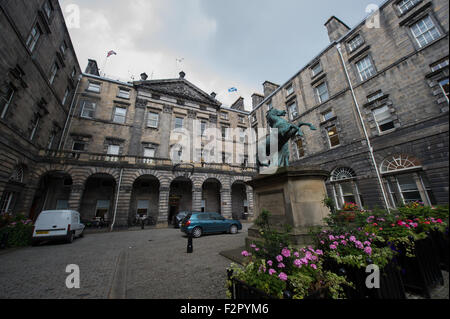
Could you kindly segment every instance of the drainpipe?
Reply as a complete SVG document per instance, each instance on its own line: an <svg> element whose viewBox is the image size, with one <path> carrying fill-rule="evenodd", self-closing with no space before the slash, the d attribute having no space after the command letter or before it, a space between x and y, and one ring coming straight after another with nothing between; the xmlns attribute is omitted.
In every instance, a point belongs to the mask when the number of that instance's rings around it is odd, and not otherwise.
<svg viewBox="0 0 450 319"><path fill-rule="evenodd" d="M123 168L121 168L119 182L117 190L115 205L114 212L113 220L112 222L110 231L113 231L114 224L115 224L117 209L119 197L121 184L122 180L123 172Z"/></svg>
<svg viewBox="0 0 450 319"><path fill-rule="evenodd" d="M65 133L69 131L70 125L71 124L70 119L72 117L71 113L78 93L79 84L80 84L82 77L81 73L78 77L78 79L75 91L68 114L63 131L60 142L58 148L58 153L61 149L62 146L63 150L66 144L68 133L66 137L64 137ZM64 139L64 144L62 144L63 142Z"/></svg>
<svg viewBox="0 0 450 319"><path fill-rule="evenodd" d="M371 144L370 140L363 118L361 113L359 104L356 97L353 86L346 67L345 61L342 54L341 48L341 44L338 42L336 46L339 53L342 64L346 75L347 81L349 85L359 118L361 124L363 129L369 152L372 162L376 172L378 181L382 192L385 205L390 214L390 209L389 205L381 177L374 155L373 148Z"/></svg>

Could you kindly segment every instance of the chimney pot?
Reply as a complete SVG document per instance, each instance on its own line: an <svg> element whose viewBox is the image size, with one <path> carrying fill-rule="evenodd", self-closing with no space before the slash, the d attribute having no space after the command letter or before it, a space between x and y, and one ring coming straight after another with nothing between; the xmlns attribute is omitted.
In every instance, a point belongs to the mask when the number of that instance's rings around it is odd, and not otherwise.
<svg viewBox="0 0 450 319"><path fill-rule="evenodd" d="M185 78L186 74L185 72L181 71L179 74L180 78L183 79Z"/></svg>
<svg viewBox="0 0 450 319"><path fill-rule="evenodd" d="M140 75L141 76L141 80L145 81L146 79L147 81L148 76L145 72Z"/></svg>

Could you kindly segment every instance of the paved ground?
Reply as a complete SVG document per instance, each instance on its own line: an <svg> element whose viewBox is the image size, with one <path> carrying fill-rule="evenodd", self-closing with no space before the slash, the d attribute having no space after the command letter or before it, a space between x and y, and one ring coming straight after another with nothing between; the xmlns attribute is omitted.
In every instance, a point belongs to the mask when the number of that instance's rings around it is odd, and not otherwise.
<svg viewBox="0 0 450 319"><path fill-rule="evenodd" d="M107 233L87 234L84 238L75 240L73 244L48 244L40 246L0 252L0 298L131 298L208 299L225 298L226 269L230 264L230 260L220 255L219 252L233 250L243 246L249 224L244 224L244 230L236 235L213 235L194 240L194 254L186 254L187 238L177 229L152 229ZM77 264L80 268L81 289L68 289L65 284L66 278L69 274L65 272L68 264ZM449 299L449 282L448 273L444 273L445 285L433 290L432 297L438 299ZM421 297L409 295L409 298L416 299Z"/></svg>
<svg viewBox="0 0 450 319"><path fill-rule="evenodd" d="M102 298L115 297L138 298L205 298L225 298L226 268L231 261L218 254L221 251L241 246L244 242L248 225L244 223L244 230L236 235L210 235L194 240L194 254L186 254L187 238L177 229L148 229L144 230L108 233L88 234L83 238L75 240L73 244L47 244L37 247L30 247L0 253L0 298ZM81 289L67 289L65 285L66 278L69 274L65 272L67 264L77 264L80 268Z"/></svg>

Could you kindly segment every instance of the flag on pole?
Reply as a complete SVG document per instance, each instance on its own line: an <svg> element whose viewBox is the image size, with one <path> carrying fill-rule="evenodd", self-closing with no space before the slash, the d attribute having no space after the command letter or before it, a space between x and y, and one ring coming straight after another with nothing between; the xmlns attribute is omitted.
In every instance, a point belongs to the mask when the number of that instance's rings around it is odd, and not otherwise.
<svg viewBox="0 0 450 319"><path fill-rule="evenodd" d="M116 55L118 54L114 51L112 50L108 52L107 56L108 58L112 55Z"/></svg>
<svg viewBox="0 0 450 319"><path fill-rule="evenodd" d="M231 93L239 91L237 89L237 88L233 87L229 89L228 92Z"/></svg>

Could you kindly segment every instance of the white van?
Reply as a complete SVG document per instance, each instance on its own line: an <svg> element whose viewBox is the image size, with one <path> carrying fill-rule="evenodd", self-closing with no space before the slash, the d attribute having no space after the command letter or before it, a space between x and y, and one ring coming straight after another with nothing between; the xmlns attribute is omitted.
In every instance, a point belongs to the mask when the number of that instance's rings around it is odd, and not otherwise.
<svg viewBox="0 0 450 319"><path fill-rule="evenodd" d="M43 211L38 217L35 223L32 238L33 245L36 245L43 241L52 240L64 240L69 243L72 243L75 237L82 237L85 226L80 221L80 215L78 212L69 210L51 210L47 211Z"/></svg>

